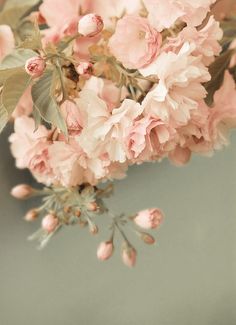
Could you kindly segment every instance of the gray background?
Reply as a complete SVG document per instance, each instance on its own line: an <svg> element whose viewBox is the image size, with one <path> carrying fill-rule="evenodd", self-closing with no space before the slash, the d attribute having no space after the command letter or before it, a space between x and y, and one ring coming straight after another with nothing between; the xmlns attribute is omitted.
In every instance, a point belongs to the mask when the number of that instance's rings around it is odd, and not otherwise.
<svg viewBox="0 0 236 325"><path fill-rule="evenodd" d="M166 217L163 225L157 234L158 244L154 247L146 247L133 237L132 239L139 252L137 267L132 271L121 264L119 248L110 262L100 263L96 260L96 244L108 234L103 229L100 236L95 238L90 236L86 229L72 228L60 233L43 252L38 252L35 248L35 243L26 242L26 237L35 230L36 224L28 224L21 220L29 205L10 198L8 193L14 184L27 181L30 175L17 171L8 151L6 136L0 138L0 205L1 209L0 226L0 325L93 325L97 324L128 325L236 325L236 298L236 175L236 135L234 134L232 146L210 158L195 157L186 168L175 168L166 161L160 164L148 164L130 169L128 178L115 184L116 194L109 202L109 206L115 211L131 212L151 206L159 206L165 211ZM105 224L104 217L99 224Z"/></svg>

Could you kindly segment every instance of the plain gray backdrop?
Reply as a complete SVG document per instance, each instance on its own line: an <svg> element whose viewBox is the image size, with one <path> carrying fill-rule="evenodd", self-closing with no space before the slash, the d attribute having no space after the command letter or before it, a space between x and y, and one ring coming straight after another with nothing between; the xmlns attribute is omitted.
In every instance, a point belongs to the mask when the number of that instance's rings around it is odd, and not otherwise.
<svg viewBox="0 0 236 325"><path fill-rule="evenodd" d="M22 219L23 215L35 202L19 202L8 196L12 185L32 179L27 172L17 171L9 152L6 135L0 138L0 205L1 209L0 230L0 325L141 325L236 325L236 199L236 135L234 134L231 146L223 151L216 153L214 158L194 157L190 164L184 168L175 168L166 161L159 164L147 164L130 169L126 179L115 183L115 195L107 204L116 212L133 212L143 208L157 206L163 209L166 215L164 223L157 233L157 246L147 247L131 236L139 254L136 268L132 270L125 267L120 260L119 244L114 256L110 261L103 263L96 261L96 247L100 240L105 239L108 234L103 226L99 237L91 237L85 229L71 228L59 233L43 252L36 251L36 243L29 243L26 239L36 228L36 224L27 224ZM99 225L106 225L106 217L101 217Z"/></svg>

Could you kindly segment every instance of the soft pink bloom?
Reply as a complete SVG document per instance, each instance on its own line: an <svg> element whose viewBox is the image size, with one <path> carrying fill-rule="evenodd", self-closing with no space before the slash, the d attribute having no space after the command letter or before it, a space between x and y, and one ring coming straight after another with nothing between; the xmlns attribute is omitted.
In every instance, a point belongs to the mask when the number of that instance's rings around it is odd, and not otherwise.
<svg viewBox="0 0 236 325"><path fill-rule="evenodd" d="M209 139L213 144L214 149L220 149L224 146L229 144L229 139L228 141L230 129L231 129L236 127L236 94L235 83L233 78L227 70L225 73L224 81L220 89L215 93L214 98L214 106L210 110L209 120L208 125L208 133Z"/></svg>
<svg viewBox="0 0 236 325"><path fill-rule="evenodd" d="M13 155L16 159L16 166L21 169L27 168L31 171L38 181L48 184L52 183L54 178L48 157L48 149L50 144L48 141L48 137L51 133L43 126L41 124L37 130L35 130L35 124L33 119L25 116L23 116L16 119L14 127L15 131L9 138L11 145L11 150Z"/></svg>
<svg viewBox="0 0 236 325"><path fill-rule="evenodd" d="M195 48L192 52L192 55L197 56L202 56L202 61L206 66L212 63L217 55L219 55L221 51L221 47L218 41L223 37L223 32L220 26L219 22L215 21L214 17L211 15L206 25L202 29L198 29L194 27L190 26L185 27L179 34L176 38L168 38L168 42L166 44L164 48L165 51L170 51L178 53L181 48L185 42L189 42Z"/></svg>
<svg viewBox="0 0 236 325"><path fill-rule="evenodd" d="M75 104L77 103L67 100L61 105L61 109L62 115L63 117L66 122L69 135L72 136L76 136L80 134L83 128L82 123L82 118L81 113L78 106Z"/></svg>
<svg viewBox="0 0 236 325"><path fill-rule="evenodd" d="M81 18L80 19L78 25L78 31L81 35L89 37L93 37L100 33L103 30L104 24L102 19L101 16L92 13L86 15Z"/></svg>
<svg viewBox="0 0 236 325"><path fill-rule="evenodd" d="M12 188L11 193L12 196L18 199L26 199L32 196L32 195L34 191L32 187L26 184L20 184Z"/></svg>
<svg viewBox="0 0 236 325"><path fill-rule="evenodd" d="M110 241L106 241L108 242L104 242L100 243L100 244L97 250L97 257L98 259L103 261L108 259L112 256L113 250L113 243Z"/></svg>
<svg viewBox="0 0 236 325"><path fill-rule="evenodd" d="M179 146L177 146L174 150L169 153L169 159L177 166L181 166L189 162L189 161L191 157L191 150L188 148L183 148Z"/></svg>
<svg viewBox="0 0 236 325"><path fill-rule="evenodd" d="M210 9L211 4L212 4L217 0L200 0L196 1L190 0L164 0L143 0L144 4L148 11L148 18L151 23L158 31L162 31L163 29L173 27L176 21L180 19L189 24L193 26L197 26L201 24Z"/></svg>
<svg viewBox="0 0 236 325"><path fill-rule="evenodd" d="M139 16L133 15L127 15L118 21L116 28L115 33L111 38L109 42L109 46L112 53L126 68L133 69L141 68L151 63L156 57L159 53L162 41L162 37L160 33L150 26L148 20Z"/></svg>
<svg viewBox="0 0 236 325"><path fill-rule="evenodd" d="M161 210L154 208L153 209L149 209L141 211L140 211L134 219L134 222L140 227L146 229L153 229L158 227L161 223L163 219L163 214Z"/></svg>
<svg viewBox="0 0 236 325"><path fill-rule="evenodd" d="M120 90L112 81L101 78L95 77L96 76L92 76L86 82L83 88L84 89L92 90L94 92L102 99L105 101L108 107L109 111L110 111L117 106L120 102L120 101L125 99L128 93L125 87L122 88L120 93Z"/></svg>
<svg viewBox="0 0 236 325"><path fill-rule="evenodd" d="M122 250L122 258L123 262L126 266L130 267L130 268L135 266L136 262L136 258L137 254L136 250L132 247L131 247L127 244L126 243Z"/></svg>
<svg viewBox="0 0 236 325"><path fill-rule="evenodd" d="M47 233L51 233L55 231L57 228L59 224L59 220L58 219L55 215L51 214L49 214L45 216L42 220L42 229L46 231Z"/></svg>
<svg viewBox="0 0 236 325"><path fill-rule="evenodd" d="M27 60L25 64L25 69L28 74L34 78L36 78L40 77L43 73L46 67L46 64L44 59L39 56L35 56L37 57L33 57Z"/></svg>
<svg viewBox="0 0 236 325"><path fill-rule="evenodd" d="M0 61L7 55L11 53L11 52L14 48L15 44L14 36L11 29L8 25L0 25Z"/></svg>
<svg viewBox="0 0 236 325"><path fill-rule="evenodd" d="M189 43L185 43L178 54L171 52L166 53L164 52L150 65L140 71L144 76L155 75L159 80L158 84L147 94L142 104L143 107L146 113L160 118L162 121L171 122L176 125L183 125L189 120L191 111L198 108L198 102L206 96L206 90L202 84L210 79L210 75L207 69L201 61L201 57L196 57L192 56L193 47L191 47Z"/></svg>
<svg viewBox="0 0 236 325"><path fill-rule="evenodd" d="M134 162L139 162L159 159L167 155L170 150L172 150L175 145L172 142L176 132L170 125L165 123L158 118L150 117L151 116L146 116L141 119L136 121L134 125L130 130L127 139L127 145L129 154L129 158Z"/></svg>
<svg viewBox="0 0 236 325"><path fill-rule="evenodd" d="M80 108L87 117L87 122L78 140L78 142L89 157L99 157L104 154L108 155L110 161L124 163L127 159L125 140L128 134L129 128L133 125L134 121L142 112L141 106L133 100L126 99L119 108L113 109L112 114L110 114L105 102L99 99L92 91L82 90L78 103Z"/></svg>

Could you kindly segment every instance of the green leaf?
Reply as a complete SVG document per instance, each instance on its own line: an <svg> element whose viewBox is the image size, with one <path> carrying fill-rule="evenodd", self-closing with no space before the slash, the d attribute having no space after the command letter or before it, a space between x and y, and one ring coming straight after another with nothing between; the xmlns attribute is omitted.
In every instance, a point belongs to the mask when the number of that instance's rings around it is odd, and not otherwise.
<svg viewBox="0 0 236 325"><path fill-rule="evenodd" d="M35 50L42 50L42 43L41 38L42 38L40 30L37 24L32 24L32 22L30 26L31 28L27 33L23 39L24 39L22 43L21 43L19 47L21 48Z"/></svg>
<svg viewBox="0 0 236 325"><path fill-rule="evenodd" d="M210 106L213 104L215 92L220 88L223 82L225 70L227 70L229 66L231 59L232 56L235 52L235 50L229 50L225 52L214 61L209 68L209 71L212 77L210 81L204 84L205 87L208 93L207 97L205 98L205 102Z"/></svg>
<svg viewBox="0 0 236 325"><path fill-rule="evenodd" d="M0 25L8 25L14 30L16 30L23 15L30 9L31 5L19 5L19 1L18 4L15 6L8 9L3 10L0 14Z"/></svg>
<svg viewBox="0 0 236 325"><path fill-rule="evenodd" d="M42 78L32 87L32 96L34 104L34 109L38 110L43 120L47 122L60 129L63 133L67 134L67 129L66 124L60 112L60 108L56 101L56 100L53 94L54 92L55 77L54 76L53 71L46 71Z"/></svg>
<svg viewBox="0 0 236 325"><path fill-rule="evenodd" d="M26 61L30 58L37 55L37 53L31 50L18 49L13 51L10 55L6 56L0 65L0 84L4 83L9 77L13 75L22 71L23 71L24 66Z"/></svg>
<svg viewBox="0 0 236 325"><path fill-rule="evenodd" d="M2 132L6 125L8 121L8 114L6 110L2 104L0 107L0 133Z"/></svg>
<svg viewBox="0 0 236 325"><path fill-rule="evenodd" d="M23 72L18 72L16 73L6 80L2 92L2 96L1 98L3 107L4 107L7 112L8 116L10 117L17 105L21 97L25 91L29 86L31 82L31 78L26 72L22 71Z"/></svg>

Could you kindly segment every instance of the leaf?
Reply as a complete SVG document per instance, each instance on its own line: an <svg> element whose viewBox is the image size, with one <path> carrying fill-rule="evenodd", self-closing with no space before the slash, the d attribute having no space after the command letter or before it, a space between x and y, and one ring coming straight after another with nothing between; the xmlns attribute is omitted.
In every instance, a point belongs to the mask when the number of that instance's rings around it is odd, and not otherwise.
<svg viewBox="0 0 236 325"><path fill-rule="evenodd" d="M2 132L6 125L8 121L8 114L6 110L2 104L0 107L0 133Z"/></svg>
<svg viewBox="0 0 236 325"><path fill-rule="evenodd" d="M207 97L205 98L205 102L210 106L211 106L214 100L214 95L216 91L220 88L223 82L225 70L228 68L231 60L232 55L235 53L235 50L229 50L225 52L220 56L210 65L209 70L211 77L212 77L210 81L204 84L205 87L208 93Z"/></svg>
<svg viewBox="0 0 236 325"><path fill-rule="evenodd" d="M19 5L19 1L18 4L15 6L8 9L3 10L0 14L0 25L8 25L14 30L18 28L19 22L24 14L31 8L31 5Z"/></svg>
<svg viewBox="0 0 236 325"><path fill-rule="evenodd" d="M60 129L63 133L67 134L67 129L66 124L60 112L60 108L56 101L55 97L53 95L54 90L52 88L55 82L53 71L46 71L42 78L32 87L32 96L34 104L34 109L38 110L42 118L42 119Z"/></svg>
<svg viewBox="0 0 236 325"><path fill-rule="evenodd" d="M16 107L21 97L25 91L29 86L31 82L31 78L26 72L22 71L15 74L8 78L5 83L2 92L2 98L1 96L3 106L7 112L8 116L12 116L11 115Z"/></svg>
<svg viewBox="0 0 236 325"><path fill-rule="evenodd" d="M10 55L6 56L0 65L0 84L4 83L6 79L7 79L11 76L22 71L26 61L30 58L38 54L31 50L18 49L13 51Z"/></svg>
<svg viewBox="0 0 236 325"><path fill-rule="evenodd" d="M42 38L40 30L37 24L38 23L32 24L31 22L30 26L31 28L23 38L23 40L19 47L21 48L35 50L42 50L42 43L41 38Z"/></svg>

